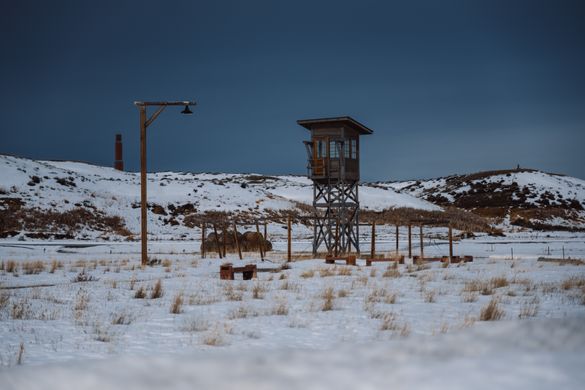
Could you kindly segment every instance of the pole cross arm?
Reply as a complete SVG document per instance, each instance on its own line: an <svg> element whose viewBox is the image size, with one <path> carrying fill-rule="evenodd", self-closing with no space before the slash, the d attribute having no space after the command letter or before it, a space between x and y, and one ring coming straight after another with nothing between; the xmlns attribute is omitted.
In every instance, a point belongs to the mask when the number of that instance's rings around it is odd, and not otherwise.
<svg viewBox="0 0 585 390"><path fill-rule="evenodd" d="M150 102L136 101L133 103L137 106L179 106L190 105L194 106L198 104L194 101L172 101L164 102L166 101Z"/></svg>
<svg viewBox="0 0 585 390"><path fill-rule="evenodd" d="M153 113L151 117L145 122L144 126L147 127L156 119L165 108L167 106L160 106L157 110L157 111Z"/></svg>

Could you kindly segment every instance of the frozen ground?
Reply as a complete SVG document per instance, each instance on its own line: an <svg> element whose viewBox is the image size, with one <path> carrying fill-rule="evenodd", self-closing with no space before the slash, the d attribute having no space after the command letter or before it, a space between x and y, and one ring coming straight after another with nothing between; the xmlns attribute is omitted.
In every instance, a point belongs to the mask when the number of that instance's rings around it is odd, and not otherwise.
<svg viewBox="0 0 585 390"><path fill-rule="evenodd" d="M585 345L585 266L537 261L540 256L585 258L585 234L516 232L502 238L482 236L457 242L454 253L476 256L473 263L443 267L437 262L418 267L408 263L395 269L382 262L367 268L361 260L358 267L330 266L299 252L310 250L309 232L296 226L293 249L297 258L286 271L259 273L257 281L219 281L219 258L200 259L197 242L151 242L151 255L163 261L159 266L140 269L138 243L0 241L0 364L0 388L151 388L171 385L176 388L210 387L219 388L413 388L528 388L578 388L584 379ZM284 229L273 224L268 228L276 249L263 264L255 253L248 253L244 262L257 262L260 268L275 268L284 261ZM444 228L426 231L425 256L447 254ZM394 250L394 227L380 227L377 248L387 254ZM494 300L501 316L500 321L480 321L481 313ZM158 279L164 292L160 298L149 298ZM368 232L363 232L363 252L369 252ZM182 301L177 314L170 313L178 296ZM90 280L74 282L84 269ZM400 249L404 254L406 239L401 231ZM146 298L134 298L142 287Z"/></svg>

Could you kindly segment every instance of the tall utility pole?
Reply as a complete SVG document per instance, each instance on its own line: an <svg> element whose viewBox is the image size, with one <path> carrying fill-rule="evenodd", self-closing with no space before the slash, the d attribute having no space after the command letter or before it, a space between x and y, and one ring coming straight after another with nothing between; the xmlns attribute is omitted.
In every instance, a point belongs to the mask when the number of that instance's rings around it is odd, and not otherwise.
<svg viewBox="0 0 585 390"><path fill-rule="evenodd" d="M142 266L148 265L147 238L147 193L146 156L147 152L146 143L146 129L160 114L167 106L185 106L181 114L193 114L189 107L191 105L196 105L196 101L175 101L147 102L135 101L134 104L139 108L140 114L140 143L141 165L141 173L140 177L141 187L141 262ZM146 110L148 106L153 106L158 107L151 117L147 119L147 114Z"/></svg>

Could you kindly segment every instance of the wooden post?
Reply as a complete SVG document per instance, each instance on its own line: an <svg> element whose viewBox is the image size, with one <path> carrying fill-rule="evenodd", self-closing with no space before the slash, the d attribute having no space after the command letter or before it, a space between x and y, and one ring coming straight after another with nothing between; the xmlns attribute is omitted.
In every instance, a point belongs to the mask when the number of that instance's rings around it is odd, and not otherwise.
<svg viewBox="0 0 585 390"><path fill-rule="evenodd" d="M265 220L264 225L264 239L267 240L268 240L268 232L267 227L267 223ZM265 247L264 249L266 249Z"/></svg>
<svg viewBox="0 0 585 390"><path fill-rule="evenodd" d="M339 256L339 219L337 219L336 222L335 239L334 252L334 256L337 257Z"/></svg>
<svg viewBox="0 0 585 390"><path fill-rule="evenodd" d="M375 219L372 223L371 242L371 252L370 257L371 259L375 258L375 242L376 230L376 226Z"/></svg>
<svg viewBox="0 0 585 390"><path fill-rule="evenodd" d="M395 233L396 237L396 249L395 247L396 256L400 255L399 254L399 226L397 223L396 225Z"/></svg>
<svg viewBox="0 0 585 390"><path fill-rule="evenodd" d="M146 131L146 106L140 106L140 139L141 173L140 177L141 189L141 265L144 266L148 264L147 239L147 168L146 164L147 158Z"/></svg>
<svg viewBox="0 0 585 390"><path fill-rule="evenodd" d="M215 224L213 224L214 233L215 237L215 241L217 249L217 253L218 253L220 259L223 259L221 249L218 236L217 229Z"/></svg>
<svg viewBox="0 0 585 390"><path fill-rule="evenodd" d="M409 223L408 228L408 257L411 258L412 258L412 243L411 230L411 226Z"/></svg>
<svg viewBox="0 0 585 390"><path fill-rule="evenodd" d="M234 238L240 260L242 260L242 253L238 238L237 226L235 220L233 224L234 232Z"/></svg>
<svg viewBox="0 0 585 390"><path fill-rule="evenodd" d="M223 252L223 256L224 258L227 257L227 241L226 243L227 237L227 233L225 223L222 227L222 240Z"/></svg>
<svg viewBox="0 0 585 390"><path fill-rule="evenodd" d="M261 256L261 260L264 261L264 250L263 252L264 240L262 235L260 232L259 225L257 221L256 222L256 228L257 234L260 240L259 247L260 254Z"/></svg>
<svg viewBox="0 0 585 390"><path fill-rule="evenodd" d="M205 236L206 225L203 223L201 227L201 257L202 259L206 257L205 247L206 235Z"/></svg>
<svg viewBox="0 0 585 390"><path fill-rule="evenodd" d="M292 261L292 238L291 240L292 234L292 224L291 217L289 214L287 221L287 261L290 262Z"/></svg>
<svg viewBox="0 0 585 390"><path fill-rule="evenodd" d="M449 263L451 263L453 258L453 245L452 228L450 224L449 227L448 233L449 237Z"/></svg>
<svg viewBox="0 0 585 390"><path fill-rule="evenodd" d="M423 262L424 262L424 253L423 234L423 228L422 223L419 227L420 243L420 261Z"/></svg>

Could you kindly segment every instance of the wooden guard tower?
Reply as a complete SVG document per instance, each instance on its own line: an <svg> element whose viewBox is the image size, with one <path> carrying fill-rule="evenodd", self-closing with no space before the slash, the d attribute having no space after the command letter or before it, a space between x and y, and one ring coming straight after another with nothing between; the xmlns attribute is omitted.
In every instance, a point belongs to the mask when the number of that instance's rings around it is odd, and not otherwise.
<svg viewBox="0 0 585 390"><path fill-rule="evenodd" d="M360 177L359 168L359 135L368 135L374 132L350 117L343 117L300 120L296 122L311 132L311 141L304 141L308 156L308 177L312 179L314 192L313 203L315 217L313 247L313 254L316 255L318 248L324 243L329 253L339 254L354 251L359 253L359 208L358 185Z"/></svg>

